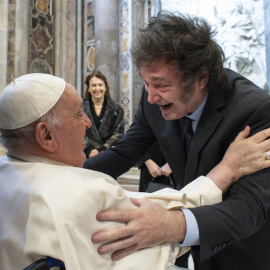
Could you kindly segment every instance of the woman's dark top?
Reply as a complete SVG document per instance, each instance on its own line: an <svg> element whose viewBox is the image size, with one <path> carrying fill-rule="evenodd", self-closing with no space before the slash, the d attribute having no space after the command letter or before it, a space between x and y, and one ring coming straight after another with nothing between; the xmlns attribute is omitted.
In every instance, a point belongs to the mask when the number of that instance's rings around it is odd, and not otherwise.
<svg viewBox="0 0 270 270"><path fill-rule="evenodd" d="M92 126L86 130L86 135L84 141L85 147L84 151L87 157L92 149L96 149L100 152L116 144L116 143L124 134L124 126L125 128L124 119L124 111L122 107L110 98L105 98L101 112L99 117L96 113L93 104L91 97L83 101L83 107L84 111L90 120L92 124Z"/></svg>

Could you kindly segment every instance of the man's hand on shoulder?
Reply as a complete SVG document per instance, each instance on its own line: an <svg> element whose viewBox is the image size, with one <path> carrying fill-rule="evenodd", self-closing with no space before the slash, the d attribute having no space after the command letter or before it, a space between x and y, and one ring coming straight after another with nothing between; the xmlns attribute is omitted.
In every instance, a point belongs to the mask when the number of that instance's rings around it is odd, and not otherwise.
<svg viewBox="0 0 270 270"><path fill-rule="evenodd" d="M173 211L167 210L156 204L146 199L131 199L132 203L138 207L136 210L117 211L104 211L97 214L97 220L102 221L116 221L126 223L126 226L102 232L99 232L93 235L92 240L95 243L105 242L109 243L100 246L98 251L101 255L112 251L112 259L117 260L140 249L155 246L167 241L178 242L183 242L186 234L186 223L184 215L182 211Z"/></svg>

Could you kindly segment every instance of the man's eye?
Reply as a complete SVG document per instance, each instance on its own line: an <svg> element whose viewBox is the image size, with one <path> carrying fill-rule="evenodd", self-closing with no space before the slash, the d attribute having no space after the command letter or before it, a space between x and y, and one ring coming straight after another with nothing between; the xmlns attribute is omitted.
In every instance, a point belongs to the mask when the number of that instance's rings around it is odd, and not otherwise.
<svg viewBox="0 0 270 270"><path fill-rule="evenodd" d="M77 114L78 117L83 117L85 112L84 111L82 108Z"/></svg>

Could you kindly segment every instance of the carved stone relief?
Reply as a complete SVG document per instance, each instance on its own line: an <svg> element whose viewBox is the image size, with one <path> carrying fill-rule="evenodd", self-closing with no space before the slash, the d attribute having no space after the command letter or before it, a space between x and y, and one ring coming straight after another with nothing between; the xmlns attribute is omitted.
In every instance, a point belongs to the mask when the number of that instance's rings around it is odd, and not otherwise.
<svg viewBox="0 0 270 270"><path fill-rule="evenodd" d="M38 0L31 3L31 12L30 28L29 26L30 32L29 55L29 73L38 72L42 72L52 74L54 73L55 60L54 37L54 26L53 28L54 18L53 12L54 8L54 1L44 0Z"/></svg>
<svg viewBox="0 0 270 270"><path fill-rule="evenodd" d="M219 44L224 50L226 58L225 66L234 70L245 76L259 86L266 89L267 88L266 79L266 60L265 45L264 22L264 17L263 0L244 0L206 0L202 1L198 0L162 0L162 9L166 10L177 11L192 15L204 17L211 25L215 26L218 32L216 39Z"/></svg>

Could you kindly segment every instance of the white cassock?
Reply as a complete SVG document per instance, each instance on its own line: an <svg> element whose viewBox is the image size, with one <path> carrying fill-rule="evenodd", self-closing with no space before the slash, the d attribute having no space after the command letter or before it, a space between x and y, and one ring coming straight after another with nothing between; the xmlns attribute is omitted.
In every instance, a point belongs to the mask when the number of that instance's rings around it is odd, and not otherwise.
<svg viewBox="0 0 270 270"><path fill-rule="evenodd" d="M152 270L164 270L169 262L185 252L188 248L180 248L177 243L168 242L151 248L140 250L118 261L112 261L109 254L101 256L97 251L100 244L93 244L90 237L96 232L121 226L122 224L115 222L97 222L96 215L100 210L123 209L135 209L136 207L130 202L129 197L147 198L168 209L178 209L182 207L188 208L201 205L217 203L221 201L222 193L212 181L205 177L200 177L180 191L167 189L154 193L133 193L123 190L119 184L111 177L102 173L85 169L53 164L49 161L40 158L15 155L17 159L6 156L0 159L0 270L18 270L22 269L41 257L50 256L64 261L67 270ZM35 162L24 162L29 160Z"/></svg>

